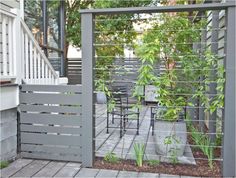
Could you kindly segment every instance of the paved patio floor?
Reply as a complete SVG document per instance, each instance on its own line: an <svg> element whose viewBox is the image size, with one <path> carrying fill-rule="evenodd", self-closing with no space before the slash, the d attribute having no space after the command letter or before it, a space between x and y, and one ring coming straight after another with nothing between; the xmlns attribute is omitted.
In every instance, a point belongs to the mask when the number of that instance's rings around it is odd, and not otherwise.
<svg viewBox="0 0 236 178"><path fill-rule="evenodd" d="M13 177L24 178L35 178L39 177L44 178L54 177L61 178L70 178L74 177L87 178L93 178L91 177L102 178L106 177L113 178L129 178L127 177L134 178L166 178L170 177L181 178L192 178L185 176L169 175L163 174L158 174L139 172L126 171L108 170L100 169L82 168L80 163L63 162L49 161L41 160L23 159L19 159L9 165L8 167L1 170L0 171L1 178Z"/></svg>
<svg viewBox="0 0 236 178"><path fill-rule="evenodd" d="M163 156L159 155L155 152L155 148L154 139L151 132L150 124L151 114L149 106L142 106L140 113L140 128L139 135L136 134L136 129L128 129L131 128L136 128L136 120L129 119L127 130L124 136L120 140L120 135L119 124L119 119L115 119L115 123L112 125L110 120L110 126L114 127L116 126L117 128L109 128L109 134L106 133L106 124L107 120L106 105L98 104L96 106L96 138L95 142L96 144L96 156L100 157L104 157L108 152L114 152L119 158L126 159L135 159L134 155L134 151L133 147L134 143L145 143L145 153L144 160L159 160L163 162L171 162L171 160ZM196 164L195 160L194 160L192 152L189 146L187 144L184 155L178 158L180 163L192 164Z"/></svg>

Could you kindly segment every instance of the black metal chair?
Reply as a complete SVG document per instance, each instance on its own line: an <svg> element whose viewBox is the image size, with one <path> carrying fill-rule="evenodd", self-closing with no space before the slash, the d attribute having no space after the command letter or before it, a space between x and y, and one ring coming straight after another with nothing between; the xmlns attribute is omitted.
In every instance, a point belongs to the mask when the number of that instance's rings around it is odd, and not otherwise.
<svg viewBox="0 0 236 178"><path fill-rule="evenodd" d="M139 112L139 108L136 108L134 112L133 108L130 95L129 94L129 89L127 86L117 85L118 84L110 86L110 90L112 91L112 95L111 96L107 96L108 101L107 104L107 133L109 133L109 128L120 128L120 138L122 138L122 137L126 131L126 125L129 120L129 116L134 115L136 115L137 125L137 127L135 128L128 128L131 129L137 129L136 133L138 136L139 132L139 117L140 113ZM112 117L111 123L114 124L114 120L117 119L119 119L119 125L118 127L110 126L110 114ZM114 106L113 108L109 110L109 103L111 103L112 101Z"/></svg>

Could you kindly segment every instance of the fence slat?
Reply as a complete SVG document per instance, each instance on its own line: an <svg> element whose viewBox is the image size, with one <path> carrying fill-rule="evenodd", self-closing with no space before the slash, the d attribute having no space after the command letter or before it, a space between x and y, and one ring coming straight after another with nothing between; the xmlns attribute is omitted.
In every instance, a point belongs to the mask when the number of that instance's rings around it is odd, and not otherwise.
<svg viewBox="0 0 236 178"><path fill-rule="evenodd" d="M81 160L81 156L77 156L71 155L73 156L64 155L66 156L56 155L41 153L32 153L22 152L21 155L23 157L37 159L45 159L52 160L65 161L69 161L80 162Z"/></svg>
<svg viewBox="0 0 236 178"><path fill-rule="evenodd" d="M80 136L74 136L68 135L70 136L60 135L44 134L30 133L26 133L22 132L21 135L22 136L21 141L22 143L39 144L56 145L60 145L77 146L81 146L81 143Z"/></svg>
<svg viewBox="0 0 236 178"><path fill-rule="evenodd" d="M82 93L82 86L80 85L21 85L21 91L34 91L47 92L45 91L52 92L71 92Z"/></svg>
<svg viewBox="0 0 236 178"><path fill-rule="evenodd" d="M43 114L25 113L21 113L21 119L20 123L38 124L51 124L67 126L83 126L81 125L82 121L81 116L74 115L70 115L54 114Z"/></svg>
<svg viewBox="0 0 236 178"><path fill-rule="evenodd" d="M81 129L79 128L66 127L56 126L43 126L33 125L29 125L21 124L20 128L21 132L25 132L24 131L28 132L32 132L47 133L54 133L65 134L80 135L81 133Z"/></svg>
<svg viewBox="0 0 236 178"><path fill-rule="evenodd" d="M28 105L20 104L20 111L24 112L28 111L29 112L49 112L68 113L81 114L82 110L80 106L74 106L76 107L68 106L59 106L43 105Z"/></svg>
<svg viewBox="0 0 236 178"><path fill-rule="evenodd" d="M40 145L36 145L22 144L21 148L23 152L31 151L33 150L35 152L44 152L58 154L67 152L69 154L73 154L78 156L81 155L77 153L80 153L81 147L73 147L69 146L61 147L52 146Z"/></svg>
<svg viewBox="0 0 236 178"><path fill-rule="evenodd" d="M68 93L68 96L64 94L57 94L39 93L21 93L20 96L21 103L42 104L62 104L73 105L78 104L78 103L80 100L82 104L82 97L80 94L76 95L69 95Z"/></svg>

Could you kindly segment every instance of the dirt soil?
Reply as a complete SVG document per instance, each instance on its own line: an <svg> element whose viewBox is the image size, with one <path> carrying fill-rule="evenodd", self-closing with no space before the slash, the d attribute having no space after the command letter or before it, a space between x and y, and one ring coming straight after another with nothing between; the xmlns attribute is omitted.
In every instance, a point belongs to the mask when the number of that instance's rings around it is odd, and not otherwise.
<svg viewBox="0 0 236 178"><path fill-rule="evenodd" d="M109 163L103 160L103 158L96 158L96 160L94 166L96 168L102 169L121 170L131 171L144 172L156 173L171 174L176 175L204 177L222 177L221 174L221 162L219 161L214 161L213 164L213 168L211 169L208 164L207 157L203 154L201 150L197 149L192 149L193 155L195 159L196 163L196 165L181 164L174 164L162 162L159 165L151 166L146 162L143 163L145 164L141 167L136 166L136 164L134 160L121 160L117 163ZM215 157L219 158L220 156L220 152L222 152L218 149L216 150L215 151ZM192 141L190 137L188 137L188 140L191 145Z"/></svg>
<svg viewBox="0 0 236 178"><path fill-rule="evenodd" d="M94 163L94 168L104 169L119 170L133 171L142 172L158 173L169 174L177 175L190 176L197 176L202 177L200 176L207 177L221 177L220 164L219 162L214 162L214 166L212 170L208 165L208 162L204 160L196 160L197 164L197 165L178 164L174 165L175 164L161 162L159 165L155 166L151 166L146 163L148 162L144 162L144 165L141 167L137 167L134 160L120 160L119 163L109 163L103 160L103 158L96 158L95 165ZM198 156L203 153L197 153L194 155Z"/></svg>

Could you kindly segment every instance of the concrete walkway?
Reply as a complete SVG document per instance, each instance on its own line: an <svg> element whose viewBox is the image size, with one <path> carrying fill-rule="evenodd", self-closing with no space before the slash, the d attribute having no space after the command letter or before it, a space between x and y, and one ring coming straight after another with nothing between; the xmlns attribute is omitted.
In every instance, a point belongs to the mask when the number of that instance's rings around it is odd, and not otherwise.
<svg viewBox="0 0 236 178"><path fill-rule="evenodd" d="M124 171L111 170L99 169L85 168L81 168L81 164L78 163L64 162L51 161L41 160L23 159L19 159L9 165L8 167L1 170L1 178L13 177L24 178L28 178L30 177L35 178L39 177L46 178L52 177L63 178L70 178L74 177L89 178L102 178L106 177L113 178L166 178L170 177L181 178L189 178L191 177L173 175L157 174L140 172Z"/></svg>
<svg viewBox="0 0 236 178"><path fill-rule="evenodd" d="M154 137L152 135L150 125L151 115L151 111L149 106L143 106L140 110L140 120L139 135L136 135L136 129L132 129L136 127L137 121L131 118L127 124L126 132L120 140L120 131L119 127L120 120L116 118L114 124L111 123L111 116L109 126L118 128L109 128L109 134L107 134L106 130L107 114L106 110L106 105L100 104L96 104L96 117L95 121L96 125L95 129L96 133L95 132L96 157L104 157L108 152L112 152L116 154L116 156L122 159L135 159L134 154L134 147L133 149L135 143L143 143L145 146L145 153L144 160L158 160L162 162L171 162L171 159L165 156L159 155L156 153ZM178 158L179 163L196 165L196 163L194 158L189 144L186 144L184 155Z"/></svg>

